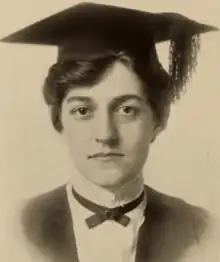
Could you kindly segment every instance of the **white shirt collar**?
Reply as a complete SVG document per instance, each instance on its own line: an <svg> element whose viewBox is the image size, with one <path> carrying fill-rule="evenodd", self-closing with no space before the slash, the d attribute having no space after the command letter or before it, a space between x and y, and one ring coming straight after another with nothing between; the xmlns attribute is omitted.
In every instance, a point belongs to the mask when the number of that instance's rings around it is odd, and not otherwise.
<svg viewBox="0 0 220 262"><path fill-rule="evenodd" d="M72 218L75 223L78 223L86 225L85 221L86 219L87 218L93 214L93 212L80 205L74 197L72 193L72 189L73 185L72 182L68 182L66 188L67 196L70 209ZM144 214L147 202L146 195L145 193L145 197L143 201L133 210L125 214L131 219L129 224L129 228L133 231L133 235L136 239L140 226L144 223L145 218ZM112 221L107 221L103 224L107 224L112 223ZM119 228L121 228L121 230L125 230L127 228L123 229L123 226L119 225Z"/></svg>
<svg viewBox="0 0 220 262"><path fill-rule="evenodd" d="M77 171L73 178L69 182L79 194L93 202L106 207L112 208L116 206L125 204L132 201L133 200L139 196L144 189L144 181L143 177L141 173L130 180L115 192L108 191L108 190L100 187L94 184L85 178L80 174Z"/></svg>
<svg viewBox="0 0 220 262"><path fill-rule="evenodd" d="M144 214L146 205L146 199L140 203L138 207L126 214L126 215L130 217L130 223L125 227L115 221L111 220L104 221L103 223L91 229L89 229L86 223L86 219L94 213L81 205L80 205L74 197L72 193L72 189L73 185L72 182L69 182L66 187L69 206L71 214L74 232L74 236L76 240L77 252L80 261L86 262L93 261L101 261L130 262L134 262L136 254L139 232L139 230L143 223L146 218ZM89 245L84 244L89 242Z"/></svg>

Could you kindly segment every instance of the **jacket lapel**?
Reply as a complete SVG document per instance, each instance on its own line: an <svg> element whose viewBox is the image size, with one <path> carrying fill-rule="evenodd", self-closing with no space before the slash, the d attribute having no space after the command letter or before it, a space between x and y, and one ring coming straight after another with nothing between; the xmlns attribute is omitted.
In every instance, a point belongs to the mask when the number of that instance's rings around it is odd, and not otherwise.
<svg viewBox="0 0 220 262"><path fill-rule="evenodd" d="M166 210L162 210L155 205L155 203L151 202L151 199L149 199L149 193L148 195L148 203L145 212L145 220L140 229L139 234L137 247L136 258L135 262L157 262L161 261L160 258L162 254L161 253L162 249L160 247L164 245L161 242L161 234L163 234L163 225L166 214ZM164 260L164 256L162 260L164 262L174 262L171 260Z"/></svg>
<svg viewBox="0 0 220 262"><path fill-rule="evenodd" d="M198 239L201 238L206 224L205 221L196 220L194 212L191 206L186 204L184 201L156 192L151 187L146 187L147 195L147 206L145 212L145 220L139 232L139 236L137 248L136 262L171 262L184 261L191 261L188 256L190 248L198 244Z"/></svg>

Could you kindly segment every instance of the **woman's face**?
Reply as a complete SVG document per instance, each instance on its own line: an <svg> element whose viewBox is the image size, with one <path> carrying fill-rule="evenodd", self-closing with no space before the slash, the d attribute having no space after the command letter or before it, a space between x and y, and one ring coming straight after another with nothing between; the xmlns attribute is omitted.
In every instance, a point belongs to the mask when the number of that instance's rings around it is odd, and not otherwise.
<svg viewBox="0 0 220 262"><path fill-rule="evenodd" d="M118 61L101 82L95 86L71 89L63 101L61 113L61 119L63 127L63 133L70 149L75 166L84 177L99 186L107 188L114 188L120 186L128 180L137 175L142 169L147 158L151 140L154 136L154 124L152 112L144 97L141 84L136 75L125 66Z"/></svg>

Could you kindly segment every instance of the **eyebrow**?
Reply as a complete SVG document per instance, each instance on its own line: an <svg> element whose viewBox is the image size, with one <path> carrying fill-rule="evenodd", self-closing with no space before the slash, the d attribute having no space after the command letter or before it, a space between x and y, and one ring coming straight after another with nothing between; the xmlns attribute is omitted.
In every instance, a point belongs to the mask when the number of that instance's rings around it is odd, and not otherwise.
<svg viewBox="0 0 220 262"><path fill-rule="evenodd" d="M133 94L125 94L127 95L122 95L114 98L113 101L113 103L119 104L127 101L128 100L136 100L140 102L144 102L145 101L143 97Z"/></svg>
<svg viewBox="0 0 220 262"><path fill-rule="evenodd" d="M70 103L75 101L86 102L91 102L92 100L92 98L85 96L72 96L67 99L67 103Z"/></svg>
<svg viewBox="0 0 220 262"><path fill-rule="evenodd" d="M145 102L145 99L143 97L133 94L128 94L124 95L121 95L114 98L113 99L111 102L111 104L117 104L117 105L126 101L131 100L136 100L140 102ZM93 100L92 97L84 96L72 96L67 99L67 103L70 103L76 101L91 103L92 103Z"/></svg>

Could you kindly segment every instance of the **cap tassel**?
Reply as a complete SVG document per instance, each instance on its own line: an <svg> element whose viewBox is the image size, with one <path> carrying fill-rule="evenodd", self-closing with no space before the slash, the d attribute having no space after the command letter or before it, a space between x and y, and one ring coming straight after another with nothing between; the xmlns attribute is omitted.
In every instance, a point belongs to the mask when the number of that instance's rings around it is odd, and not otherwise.
<svg viewBox="0 0 220 262"><path fill-rule="evenodd" d="M197 65L197 60L198 52L200 49L200 34L194 34L196 35L178 36L178 40L171 40L170 48L169 53L169 73L171 77L172 85L172 97L173 101L179 100L182 92L183 94L186 90L185 87L194 72Z"/></svg>

